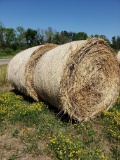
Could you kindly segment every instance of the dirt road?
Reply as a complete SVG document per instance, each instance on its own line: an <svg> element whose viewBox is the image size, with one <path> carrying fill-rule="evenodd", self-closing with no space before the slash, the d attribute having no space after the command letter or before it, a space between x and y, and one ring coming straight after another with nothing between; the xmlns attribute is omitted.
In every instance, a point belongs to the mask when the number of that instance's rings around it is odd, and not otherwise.
<svg viewBox="0 0 120 160"><path fill-rule="evenodd" d="M0 65L7 64L9 63L11 59L0 59Z"/></svg>

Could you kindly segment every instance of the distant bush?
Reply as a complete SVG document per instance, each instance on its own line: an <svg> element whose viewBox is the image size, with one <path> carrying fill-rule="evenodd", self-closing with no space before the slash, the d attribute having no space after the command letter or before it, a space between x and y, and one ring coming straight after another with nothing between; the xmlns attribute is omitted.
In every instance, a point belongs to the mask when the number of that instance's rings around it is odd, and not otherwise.
<svg viewBox="0 0 120 160"><path fill-rule="evenodd" d="M17 54L20 50L16 50L16 51L11 48L7 48L3 49L0 49L0 58L8 58L12 57Z"/></svg>
<svg viewBox="0 0 120 160"><path fill-rule="evenodd" d="M4 50L4 54L10 54L10 55L14 53L13 49L9 48L5 48Z"/></svg>

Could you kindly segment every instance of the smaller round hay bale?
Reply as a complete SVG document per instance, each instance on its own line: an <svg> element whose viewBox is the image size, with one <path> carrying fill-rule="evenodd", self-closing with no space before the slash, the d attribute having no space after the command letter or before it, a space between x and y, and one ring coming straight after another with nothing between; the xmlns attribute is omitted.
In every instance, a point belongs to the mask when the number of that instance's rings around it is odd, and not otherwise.
<svg viewBox="0 0 120 160"><path fill-rule="evenodd" d="M11 85L17 90L25 94L29 95L27 91L26 84L25 75L25 71L26 65L31 55L35 51L42 46L36 46L31 48L30 48L20 52L15 56L13 58L10 62L8 66L8 79Z"/></svg>

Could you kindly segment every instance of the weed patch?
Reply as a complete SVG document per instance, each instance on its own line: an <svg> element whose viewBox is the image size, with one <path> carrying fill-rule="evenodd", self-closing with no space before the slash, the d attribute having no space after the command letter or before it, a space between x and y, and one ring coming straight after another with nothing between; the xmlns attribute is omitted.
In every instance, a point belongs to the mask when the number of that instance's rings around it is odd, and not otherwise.
<svg viewBox="0 0 120 160"><path fill-rule="evenodd" d="M1 65L0 68L0 87L4 86L2 85L7 85L8 86L7 73L6 74L7 66L8 65Z"/></svg>
<svg viewBox="0 0 120 160"><path fill-rule="evenodd" d="M119 140L120 134L120 97L114 106L108 111L104 111L95 119L88 122L80 123L70 121L66 121L64 116L64 121L56 116L59 114L53 109L51 110L49 109L51 108L42 102L37 103L26 98L21 95L19 95L14 92L0 92L0 119L1 123L0 126L0 136L3 137L2 139L3 144L1 148L7 152L11 152L8 159L19 159L25 155L26 155L30 158L34 158L41 157L44 159L49 157L49 159L62 160L95 160L119 160L120 154ZM7 146L7 139L4 140L4 137L8 137L9 134L9 140L18 141L20 147L15 147L17 152L13 152L13 148L9 141ZM17 148L19 148L19 152L18 153ZM4 158L5 156L3 153L2 155Z"/></svg>
<svg viewBox="0 0 120 160"><path fill-rule="evenodd" d="M111 142L120 142L120 97L116 103L113 108L112 108L108 111L103 111L101 115L104 128L105 129L103 129L106 136Z"/></svg>

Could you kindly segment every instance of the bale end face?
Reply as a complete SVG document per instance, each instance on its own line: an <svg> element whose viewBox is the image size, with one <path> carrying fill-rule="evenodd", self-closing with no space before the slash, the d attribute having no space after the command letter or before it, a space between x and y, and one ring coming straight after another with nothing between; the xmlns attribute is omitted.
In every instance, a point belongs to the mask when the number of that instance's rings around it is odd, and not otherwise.
<svg viewBox="0 0 120 160"><path fill-rule="evenodd" d="M61 105L64 111L68 113L70 116L79 121L86 121L91 118L92 118L104 109L107 110L114 104L119 94L120 75L119 66L116 58L114 53L110 47L101 39L97 39L95 38L93 39L89 39L81 49L77 48L75 52L71 55L64 71L64 75L61 82L60 92L62 103L61 101Z"/></svg>

